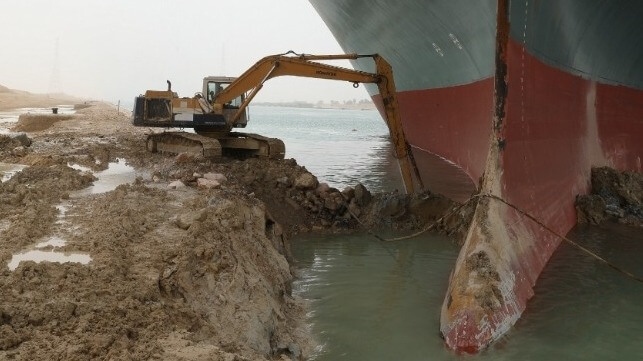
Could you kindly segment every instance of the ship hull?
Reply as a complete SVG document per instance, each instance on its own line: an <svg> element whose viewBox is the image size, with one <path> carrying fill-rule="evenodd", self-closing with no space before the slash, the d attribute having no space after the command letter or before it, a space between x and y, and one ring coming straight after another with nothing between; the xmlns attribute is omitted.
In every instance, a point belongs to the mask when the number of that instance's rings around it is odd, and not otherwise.
<svg viewBox="0 0 643 361"><path fill-rule="evenodd" d="M591 167L607 165L622 170L640 171L643 152L643 39L643 3L632 1L614 2L590 1L409 1L395 6L414 13L432 6L426 17L436 14L442 16L439 30L429 26L410 23L403 31L379 24L382 34L372 43L360 44L354 40L368 41L365 34L347 36L352 10L392 11L384 1L311 1L346 51L373 52L410 57L412 65L429 58L425 71L450 75L424 80L423 85L406 81L398 93L404 128L428 187L462 202L473 192L495 195L521 211L493 198L481 198L452 274L441 312L441 332L448 346L459 351L476 352L507 332L524 311L540 273L561 240L552 233L522 214L527 212L556 233L566 234L575 223L574 198L588 191ZM424 39L426 52L413 51L382 39L408 38ZM399 60L392 65L397 78L408 79L416 69ZM470 25L457 19L464 11L483 12L477 20L486 24ZM489 39L474 38L464 26L494 30ZM465 66L466 80L452 69ZM371 28L372 24L353 28L356 33ZM445 58L462 57L457 61L434 61ZM467 64L474 64L479 73L469 71ZM478 49L481 44L489 48L489 53ZM481 41L477 44L470 44L466 39ZM355 63L356 67L368 70L363 64ZM442 42L439 34L449 34ZM378 16L372 16L369 21L378 21Z"/></svg>

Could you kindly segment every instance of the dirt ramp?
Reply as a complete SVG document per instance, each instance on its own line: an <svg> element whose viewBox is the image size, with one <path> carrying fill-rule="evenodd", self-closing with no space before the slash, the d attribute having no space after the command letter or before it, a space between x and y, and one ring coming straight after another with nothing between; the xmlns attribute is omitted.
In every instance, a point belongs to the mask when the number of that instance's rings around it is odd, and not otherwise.
<svg viewBox="0 0 643 361"><path fill-rule="evenodd" d="M52 114L21 114L17 123L12 129L13 131L24 132L33 132L42 131L48 129L58 122L72 119L74 115Z"/></svg>

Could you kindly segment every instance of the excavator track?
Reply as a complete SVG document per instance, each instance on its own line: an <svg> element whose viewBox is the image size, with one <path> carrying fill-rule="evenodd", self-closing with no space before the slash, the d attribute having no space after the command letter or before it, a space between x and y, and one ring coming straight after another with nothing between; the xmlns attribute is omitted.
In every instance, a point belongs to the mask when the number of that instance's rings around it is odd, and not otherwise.
<svg viewBox="0 0 643 361"><path fill-rule="evenodd" d="M147 149L151 152L157 152L174 154L187 153L202 155L207 158L212 159L220 159L223 155L233 157L247 158L248 157L256 157L272 159L284 159L285 155L285 145L281 139L265 137L257 134L233 132L227 133L215 133L201 132L198 134L183 132L164 132L149 135L147 139Z"/></svg>
<svg viewBox="0 0 643 361"><path fill-rule="evenodd" d="M239 139L245 139L247 143L251 140L258 143L259 147L252 155L258 157L264 157L270 159L285 159L285 146L284 142L277 138L271 138L251 133L232 132L227 135Z"/></svg>
<svg viewBox="0 0 643 361"><path fill-rule="evenodd" d="M151 152L157 152L174 154L189 153L203 156L210 159L220 159L222 156L222 149L221 145L217 139L212 138L196 134L184 132L162 132L148 135L147 142L147 149Z"/></svg>

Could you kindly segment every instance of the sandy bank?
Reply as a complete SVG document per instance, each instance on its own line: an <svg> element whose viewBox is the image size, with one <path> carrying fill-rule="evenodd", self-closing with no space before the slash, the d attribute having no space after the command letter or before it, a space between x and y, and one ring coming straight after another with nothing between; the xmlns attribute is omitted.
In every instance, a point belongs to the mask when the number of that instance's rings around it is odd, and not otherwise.
<svg viewBox="0 0 643 361"><path fill-rule="evenodd" d="M50 107L62 104L72 104L80 102L80 99L64 94L36 94L23 91L10 89L4 86L0 85L0 111L9 110L18 108L37 107Z"/></svg>

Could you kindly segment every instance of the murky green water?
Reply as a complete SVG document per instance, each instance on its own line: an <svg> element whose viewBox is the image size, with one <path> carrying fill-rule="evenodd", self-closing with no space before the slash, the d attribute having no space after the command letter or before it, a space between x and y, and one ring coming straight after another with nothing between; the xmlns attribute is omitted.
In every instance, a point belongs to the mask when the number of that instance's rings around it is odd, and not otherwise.
<svg viewBox="0 0 643 361"><path fill-rule="evenodd" d="M310 300L312 330L319 344L314 360L420 360L442 349L442 342L438 335L439 314L438 310L447 286L448 275L457 255L457 248L443 237L431 235L408 241L388 244L380 242L367 235L352 236L310 237L292 241L293 252L301 272L294 286L298 295Z"/></svg>
<svg viewBox="0 0 643 361"><path fill-rule="evenodd" d="M309 316L313 332L319 344L314 360L445 360L468 359L493 360L641 360L643 355L643 285L628 279L565 244L561 245L542 274L527 310L512 331L489 349L477 356L459 356L446 349L439 335L439 314L449 276L459 250L442 236L429 235L413 240L396 243L382 243L365 234L352 236L306 237L293 241L293 251L301 272L294 288L299 295L309 300L311 309ZM612 226L603 228L587 227L574 229L571 236L601 255L639 274L643 274L643 235L641 230Z"/></svg>

